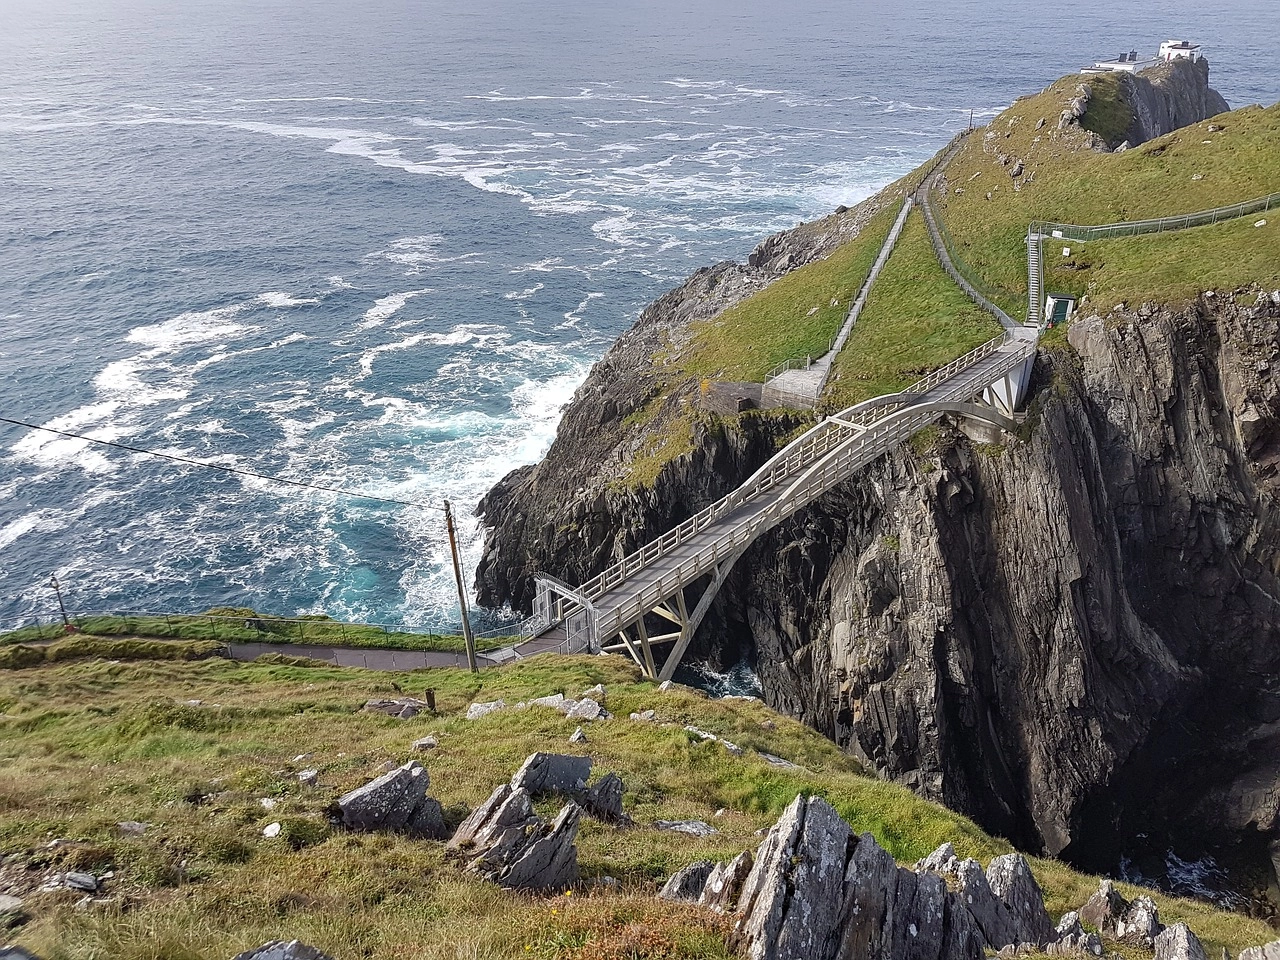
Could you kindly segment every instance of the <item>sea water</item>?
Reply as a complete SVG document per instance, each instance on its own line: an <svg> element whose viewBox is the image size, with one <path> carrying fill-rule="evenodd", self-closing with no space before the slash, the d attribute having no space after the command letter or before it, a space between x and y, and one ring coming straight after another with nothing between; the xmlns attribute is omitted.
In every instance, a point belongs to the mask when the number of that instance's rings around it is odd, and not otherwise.
<svg viewBox="0 0 1280 960"><path fill-rule="evenodd" d="M862 199L924 161L959 130L1090 61L1177 35L1205 43L1219 88L1233 104L1277 99L1280 73L1266 44L1276 23L1268 2L1116 4L1085 0L1066 10L988 0L758 4L713 0L622 3L396 0L378 2L2 0L0 35L0 416L73 434L402 502L400 506L185 466L68 437L0 424L0 621L57 612L48 581L56 573L72 610L194 611L220 604L452 630L459 621L440 504L456 505L465 568L475 570L483 535L471 510L508 470L536 461L553 441L560 412L590 368L647 302L702 264L744 256L764 235Z"/></svg>

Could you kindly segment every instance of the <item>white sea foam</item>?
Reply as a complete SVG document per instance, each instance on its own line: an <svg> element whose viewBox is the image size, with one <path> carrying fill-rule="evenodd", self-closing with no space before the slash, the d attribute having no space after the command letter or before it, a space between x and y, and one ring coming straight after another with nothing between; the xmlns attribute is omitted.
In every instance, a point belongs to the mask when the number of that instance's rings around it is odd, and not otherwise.
<svg viewBox="0 0 1280 960"><path fill-rule="evenodd" d="M24 535L31 533L55 532L65 528L69 523L60 511L45 509L25 514L0 527L0 550L4 549Z"/></svg>
<svg viewBox="0 0 1280 960"><path fill-rule="evenodd" d="M432 287L392 294L375 300L374 305L365 312L361 323L357 326L356 330L368 330L382 325L400 310L412 299L433 292ZM411 238L415 240L432 239L436 241L427 246L433 250L438 242L442 242L442 238ZM401 241L397 241L393 245L394 250Z"/></svg>
<svg viewBox="0 0 1280 960"><path fill-rule="evenodd" d="M133 328L126 337L129 342L138 343L164 352L175 351L194 344L241 335L256 329L236 322L232 319L247 309L247 304L236 304L203 311L194 311L183 313L161 323Z"/></svg>
<svg viewBox="0 0 1280 960"><path fill-rule="evenodd" d="M511 291L504 294L504 299L520 301L528 299L540 291L544 289L545 285L541 283L537 283L533 287L529 287L519 291Z"/></svg>
<svg viewBox="0 0 1280 960"><path fill-rule="evenodd" d="M279 308L285 308L304 305L311 305L319 303L319 299L313 298L299 298L283 292L270 291L259 295L258 301L270 307Z"/></svg>

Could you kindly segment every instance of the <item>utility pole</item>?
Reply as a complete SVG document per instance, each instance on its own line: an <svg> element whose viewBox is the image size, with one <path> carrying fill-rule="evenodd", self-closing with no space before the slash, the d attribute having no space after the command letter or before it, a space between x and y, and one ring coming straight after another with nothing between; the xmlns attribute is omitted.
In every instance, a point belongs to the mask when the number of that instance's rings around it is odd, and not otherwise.
<svg viewBox="0 0 1280 960"><path fill-rule="evenodd" d="M968 130L971 131L973 130L973 125L974 111L971 107L970 117L969 119Z"/></svg>
<svg viewBox="0 0 1280 960"><path fill-rule="evenodd" d="M59 582L55 575L51 575L51 583L55 591L64 625L65 632L71 633L71 625L66 611L61 592Z"/></svg>
<svg viewBox="0 0 1280 960"><path fill-rule="evenodd" d="M474 640L469 619L469 612L461 565L450 502L446 500L444 504L446 522L460 606L468 666L472 673L478 672Z"/></svg>

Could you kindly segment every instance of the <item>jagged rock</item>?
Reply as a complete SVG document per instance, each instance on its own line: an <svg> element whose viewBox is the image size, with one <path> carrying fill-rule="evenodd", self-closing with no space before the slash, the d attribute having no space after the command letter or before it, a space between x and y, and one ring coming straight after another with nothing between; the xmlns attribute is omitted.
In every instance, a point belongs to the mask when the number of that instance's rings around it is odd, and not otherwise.
<svg viewBox="0 0 1280 960"><path fill-rule="evenodd" d="M891 956L919 960L932 960L942 953L947 890L944 880L933 873L917 874L909 870L899 869L891 933L892 951Z"/></svg>
<svg viewBox="0 0 1280 960"><path fill-rule="evenodd" d="M529 796L524 790L513 790L509 784L502 784L497 787L486 801L474 810L459 826L447 845L448 850L463 850L485 848L504 831L510 828L522 828L535 819Z"/></svg>
<svg viewBox="0 0 1280 960"><path fill-rule="evenodd" d="M1021 177L1025 169L1024 165L1022 161L1016 161L1010 172L1010 176L1013 178Z"/></svg>
<svg viewBox="0 0 1280 960"><path fill-rule="evenodd" d="M1239 953L1238 960L1280 960L1280 939L1261 946L1245 948Z"/></svg>
<svg viewBox="0 0 1280 960"><path fill-rule="evenodd" d="M571 703L574 701L567 701L563 694L558 693L551 695L538 698L528 701L528 706L538 706L547 707L558 710L561 712L567 712L566 703Z"/></svg>
<svg viewBox="0 0 1280 960"><path fill-rule="evenodd" d="M655 711L648 709L640 712L634 712L630 714L630 719L634 721L642 721L651 722L655 721L656 717Z"/></svg>
<svg viewBox="0 0 1280 960"><path fill-rule="evenodd" d="M967 909L961 896L949 891L946 895L942 948L939 960L973 960L984 956L987 941L973 914Z"/></svg>
<svg viewBox="0 0 1280 960"><path fill-rule="evenodd" d="M1105 879L1100 882L1099 888L1079 910L1079 919L1093 927L1103 935L1114 938L1117 926L1129 908L1129 903L1115 888L1112 881Z"/></svg>
<svg viewBox="0 0 1280 960"><path fill-rule="evenodd" d="M255 949L236 955L232 960L334 960L316 948L295 940L290 942L278 941L269 942Z"/></svg>
<svg viewBox="0 0 1280 960"><path fill-rule="evenodd" d="M698 860L682 868L670 877L658 894L661 899L673 901L695 902L700 900L709 877L716 865L711 860Z"/></svg>
<svg viewBox="0 0 1280 960"><path fill-rule="evenodd" d="M592 759L588 757L537 752L529 756L510 781L512 789L524 789L532 796L549 793L561 793L572 794L584 789L591 773Z"/></svg>
<svg viewBox="0 0 1280 960"><path fill-rule="evenodd" d="M442 838L447 834L440 804L426 794L430 781L426 769L416 761L409 762L340 797L337 803L343 824L354 829L403 831L434 838Z"/></svg>
<svg viewBox="0 0 1280 960"><path fill-rule="evenodd" d="M676 821L658 820L653 823L653 828L666 831L682 833L697 837L704 837L714 835L719 832L701 820L686 820Z"/></svg>
<svg viewBox="0 0 1280 960"><path fill-rule="evenodd" d="M1043 894L1024 857L1019 854L1007 854L993 859L986 874L992 892L1008 906L1017 924L1016 942L1028 942L1043 945L1052 938L1053 926L1044 905Z"/></svg>
<svg viewBox="0 0 1280 960"><path fill-rule="evenodd" d="M953 846L950 842L945 842L930 854L916 862L913 869L917 872L932 872L944 877L954 876L960 863Z"/></svg>
<svg viewBox="0 0 1280 960"><path fill-rule="evenodd" d="M997 950L1011 944L1016 944L1034 938L1027 935L1024 925L1005 901L991 887L988 877L976 860L967 859L956 865L957 894L966 909L971 913L987 944ZM1045 940L1051 939L1046 931Z"/></svg>
<svg viewBox="0 0 1280 960"><path fill-rule="evenodd" d="M565 715L572 720L591 722L598 719L606 719L609 715L598 702L590 698L582 698Z"/></svg>
<svg viewBox="0 0 1280 960"><path fill-rule="evenodd" d="M451 849L471 854L466 870L509 889L564 889L577 882L577 852L575 842L581 810L573 801L565 805L551 825L534 815L527 791L504 784L461 825L448 845Z"/></svg>
<svg viewBox="0 0 1280 960"><path fill-rule="evenodd" d="M428 707L426 701L410 698L398 698L396 699L371 699L364 704L362 710L366 712L378 712L397 719L409 719Z"/></svg>
<svg viewBox="0 0 1280 960"><path fill-rule="evenodd" d="M890 855L878 846L871 834L865 833L859 837L847 864L843 897L842 915L847 921L840 945L839 957L893 957L892 931L889 925L893 918L899 868Z"/></svg>
<svg viewBox="0 0 1280 960"><path fill-rule="evenodd" d="M1075 956L1102 957L1103 949L1102 941L1096 933L1087 933L1081 924L1079 914L1073 911L1064 914L1055 928L1055 939L1044 947L1044 952L1056 956Z"/></svg>
<svg viewBox="0 0 1280 960"><path fill-rule="evenodd" d="M716 912L723 914L732 912L736 909L740 895L754 864L754 859L750 851L745 851L727 864L717 863L707 878L699 901L701 905L709 907Z"/></svg>
<svg viewBox="0 0 1280 960"><path fill-rule="evenodd" d="M318 769L310 768L302 771L298 772L297 776L298 782L305 786L315 786L318 781Z"/></svg>
<svg viewBox="0 0 1280 960"><path fill-rule="evenodd" d="M466 720L476 720L495 712L504 709L506 705L502 698L494 701L472 703L469 707L466 716Z"/></svg>
<svg viewBox="0 0 1280 960"><path fill-rule="evenodd" d="M1134 899L1116 926L1116 939L1152 948L1155 939L1164 928L1159 920L1157 907L1150 897L1144 895Z"/></svg>
<svg viewBox="0 0 1280 960"><path fill-rule="evenodd" d="M1184 922L1178 922L1165 929L1154 938L1154 960L1208 960L1202 944Z"/></svg>
<svg viewBox="0 0 1280 960"><path fill-rule="evenodd" d="M606 699L606 689L601 683L596 685L585 691L582 696L583 699L592 699L600 703L604 703Z"/></svg>
<svg viewBox="0 0 1280 960"><path fill-rule="evenodd" d="M412 745L413 752L423 753L428 752L438 747L438 739L434 736L427 736L414 741Z"/></svg>
<svg viewBox="0 0 1280 960"><path fill-rule="evenodd" d="M616 823L627 820L623 810L622 800L624 791L624 784L617 774L612 772L607 774L593 786L585 791L577 791L578 801L586 813L596 819Z"/></svg>
<svg viewBox="0 0 1280 960"><path fill-rule="evenodd" d="M575 744L582 744L587 742L587 738L581 726L578 726L569 738L569 742Z"/></svg>
<svg viewBox="0 0 1280 960"><path fill-rule="evenodd" d="M832 807L822 799L799 796L788 806L761 845L741 896L740 917L733 932L733 945L753 960L817 960L834 956L840 944L845 865L852 832Z"/></svg>

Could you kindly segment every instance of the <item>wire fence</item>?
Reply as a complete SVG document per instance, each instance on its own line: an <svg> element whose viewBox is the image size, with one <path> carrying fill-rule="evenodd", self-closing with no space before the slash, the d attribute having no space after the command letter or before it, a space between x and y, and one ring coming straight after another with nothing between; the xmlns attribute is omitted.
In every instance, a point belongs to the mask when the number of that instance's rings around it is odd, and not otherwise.
<svg viewBox="0 0 1280 960"><path fill-rule="evenodd" d="M1280 192L1257 198L1198 212L1151 219L1103 225L1087 226L1037 221L1031 224L1029 232L1044 239L1063 239L1078 242L1174 231L1215 224L1274 209L1280 209Z"/></svg>

